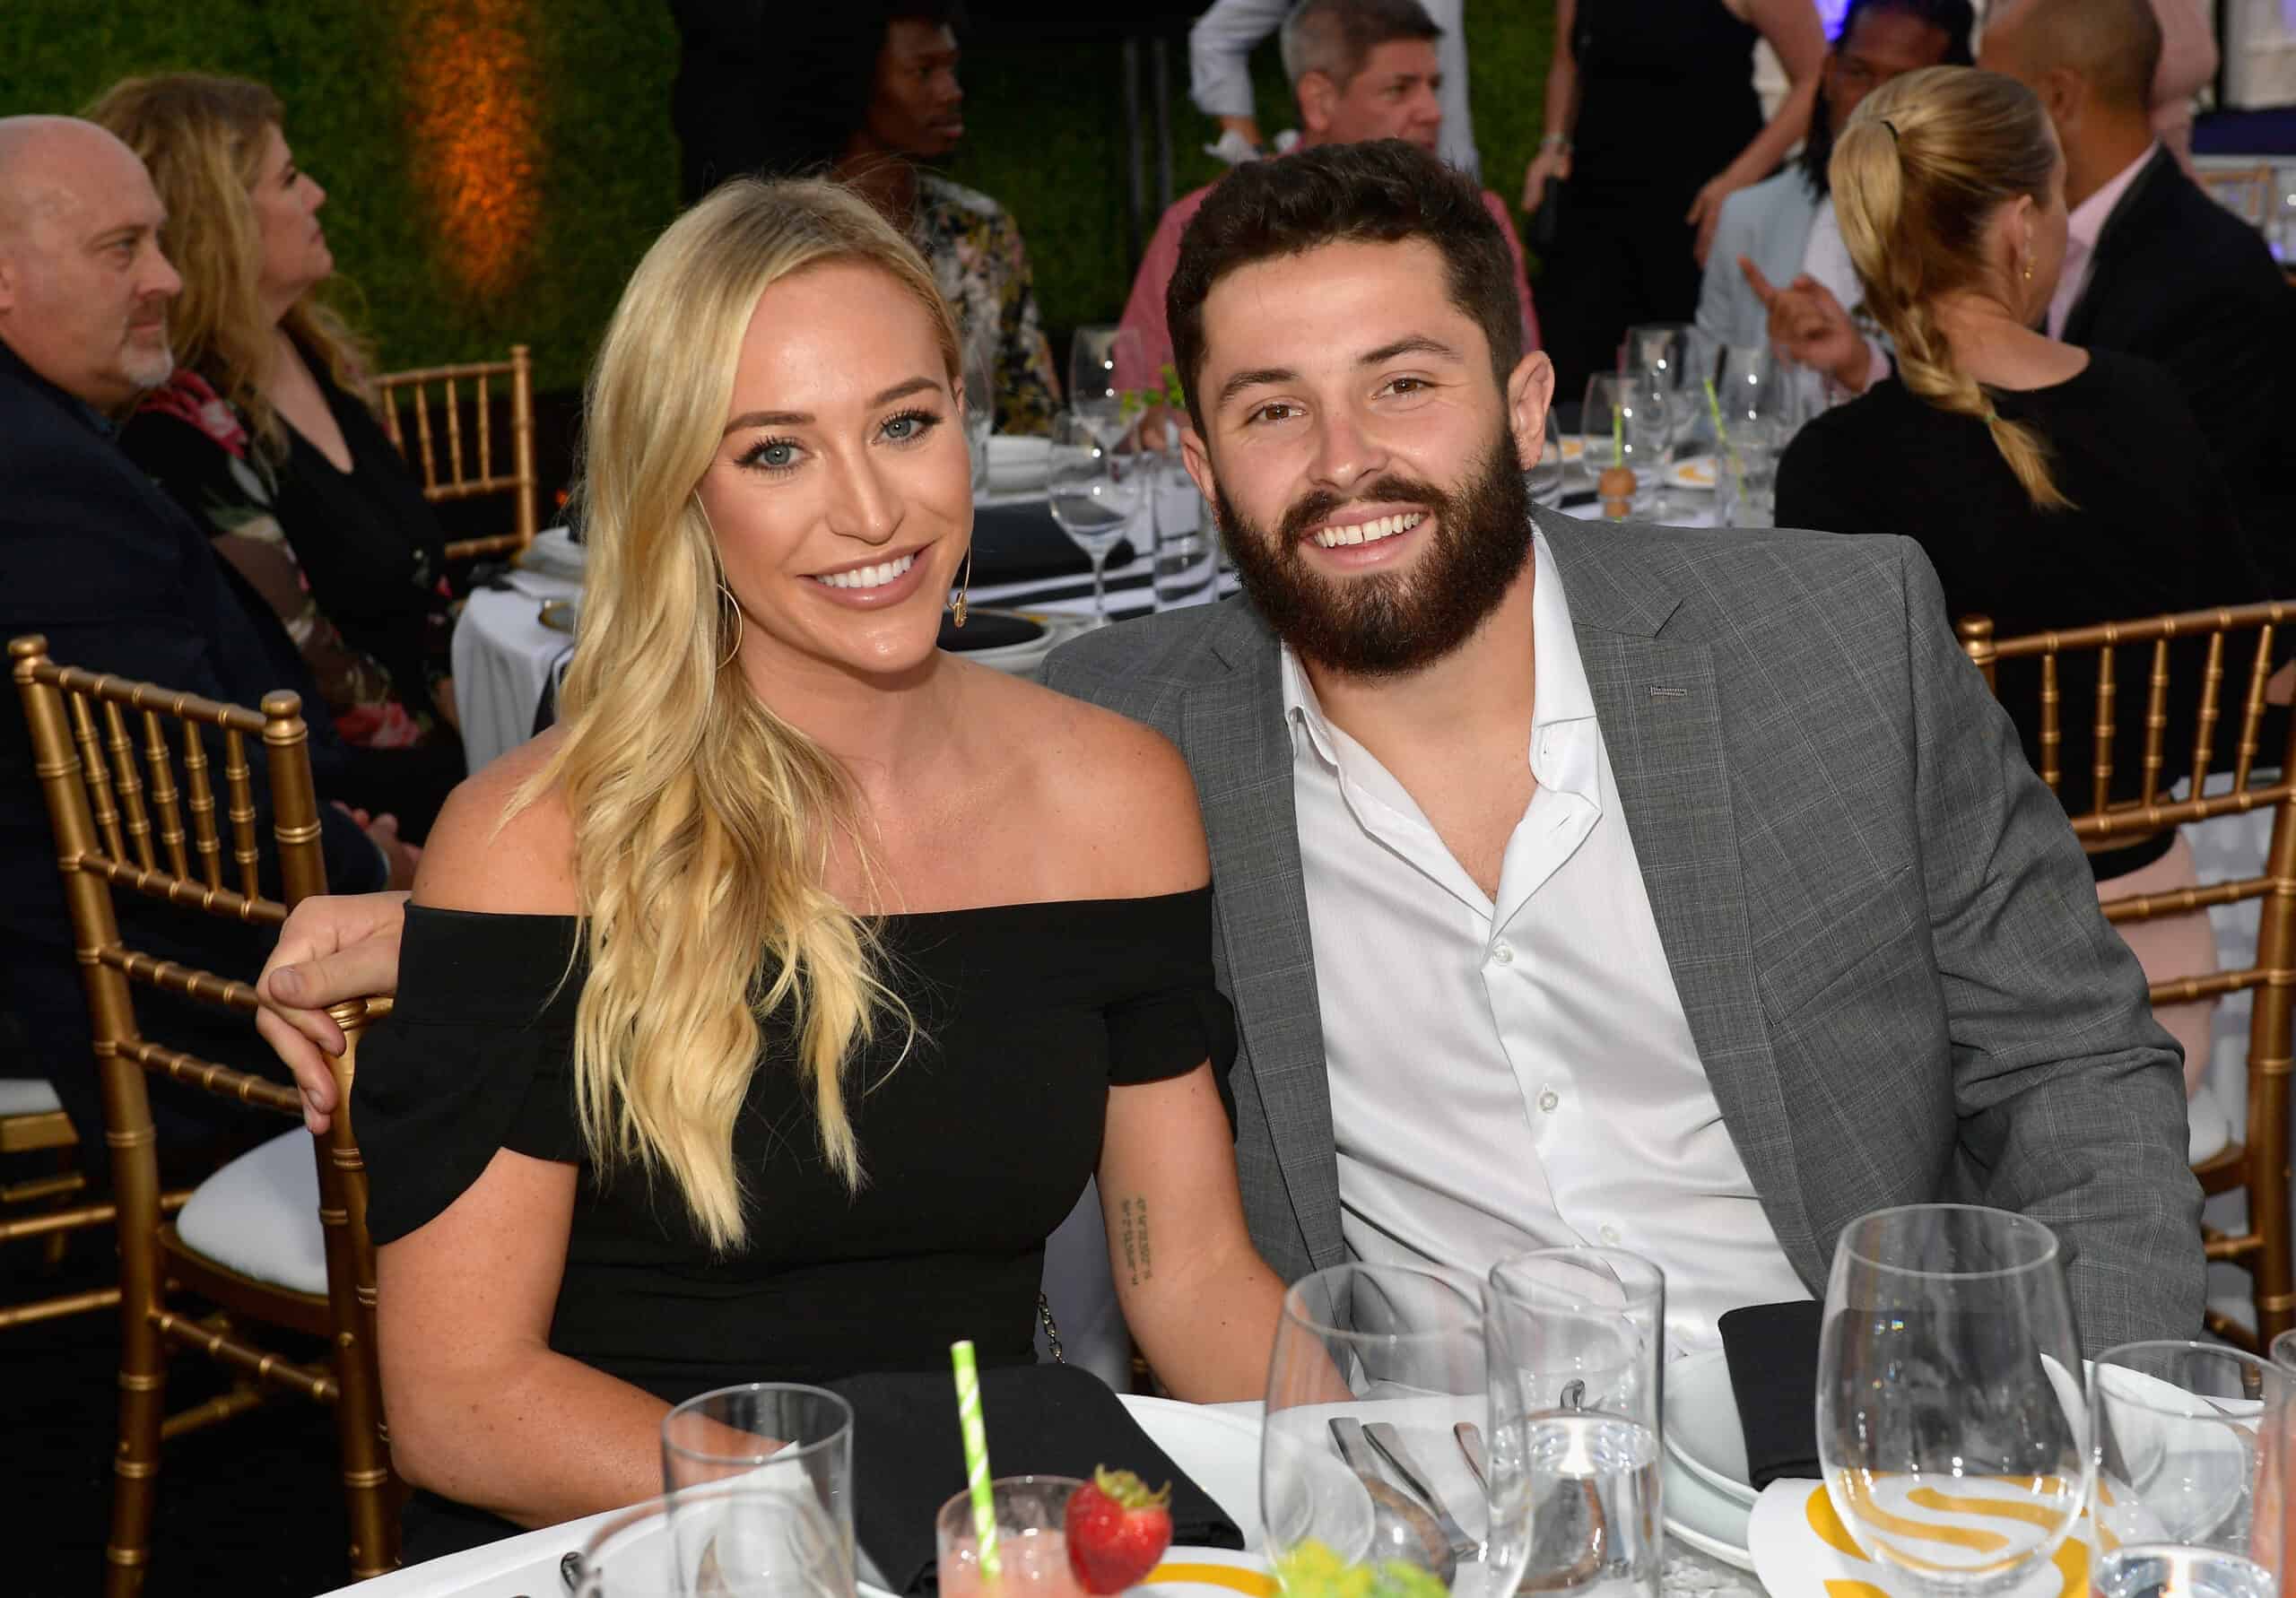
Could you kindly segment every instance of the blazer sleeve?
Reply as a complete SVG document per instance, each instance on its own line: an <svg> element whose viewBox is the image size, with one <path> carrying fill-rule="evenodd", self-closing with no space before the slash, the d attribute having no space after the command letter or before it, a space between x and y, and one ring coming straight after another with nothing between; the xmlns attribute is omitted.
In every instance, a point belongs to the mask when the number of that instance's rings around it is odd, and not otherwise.
<svg viewBox="0 0 2296 1598"><path fill-rule="evenodd" d="M1979 1201L2047 1222L2059 1238L2083 1344L2089 1354L2126 1340L2196 1336L2205 1304L2199 1186L2187 1167L2185 1106L2178 1047L2152 1020L2143 972L2100 910L2088 865L2059 805L2026 763L2011 724L1952 636L1937 578L1917 544L1900 541L1922 864L1936 971L1946 1001L1962 1165Z"/></svg>

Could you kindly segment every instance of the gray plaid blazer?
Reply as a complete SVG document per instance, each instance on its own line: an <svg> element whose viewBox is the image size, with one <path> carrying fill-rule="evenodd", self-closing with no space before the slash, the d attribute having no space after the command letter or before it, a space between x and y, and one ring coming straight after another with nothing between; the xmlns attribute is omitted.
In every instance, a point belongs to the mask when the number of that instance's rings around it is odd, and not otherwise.
<svg viewBox="0 0 2296 1598"><path fill-rule="evenodd" d="M1725 1121L1787 1256L1813 1295L1822 1296L1835 1237L1849 1220L1880 1207L1942 1199L1990 1204L2044 1220L2061 1239L2084 1346L2196 1333L2201 1322L2204 1269L2176 1045L2152 1021L2142 973L2097 908L2091 874L2058 803L2027 767L2010 724L1953 638L1934 571L1910 541L1787 531L1717 533L1589 523L1541 510L1668 963ZM1236 1007L1243 1045L1233 1073L1242 1200L1259 1251L1288 1280L1345 1259L1326 1066L1274 635L1242 600L1129 621L1071 642L1050 657L1049 684L1157 727L1182 750L1197 786L1213 865L1219 980Z"/></svg>

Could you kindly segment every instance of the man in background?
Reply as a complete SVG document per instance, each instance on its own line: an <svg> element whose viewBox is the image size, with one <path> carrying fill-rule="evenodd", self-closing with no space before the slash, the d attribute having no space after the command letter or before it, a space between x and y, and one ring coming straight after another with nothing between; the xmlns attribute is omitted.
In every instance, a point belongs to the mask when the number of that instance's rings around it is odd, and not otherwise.
<svg viewBox="0 0 2296 1598"><path fill-rule="evenodd" d="M1292 84L1303 130L1299 150L1397 137L1432 154L1439 151L1444 123L1443 73L1437 46L1442 32L1417 0L1301 0L1283 23L1281 39L1285 71ZM1173 358L1164 298L1178 258L1182 234L1214 186L1207 186L1177 200L1162 216L1140 264L1120 323L1136 336L1129 350L1120 348L1117 380L1127 389L1158 386L1158 373ZM1506 239L1512 259L1526 348L1539 348L1539 334L1519 243L1504 202L1486 189L1482 200Z"/></svg>
<svg viewBox="0 0 2296 1598"><path fill-rule="evenodd" d="M141 161L108 131L68 117L0 118L0 638L44 633L55 660L249 707L282 687L300 692L319 794L343 794L344 754L322 699L274 613L213 551L202 531L115 446L109 419L172 374L168 308L182 284L159 244L165 213ZM47 809L34 773L22 701L12 690L0 711L0 994L24 1027L35 1066L48 1076L95 1163L104 1149L90 1033ZM154 955L252 981L272 941L259 929L148 903L131 892L115 898L123 940ZM321 806L329 886L346 891L410 882L416 851L399 844L389 817L362 829L346 812ZM140 989L137 1010L170 1046L240 1064L264 1064L241 1019ZM245 1115L239 1107L163 1081L152 1091L164 1135L224 1133ZM260 762L252 774L260 831L272 825Z"/></svg>

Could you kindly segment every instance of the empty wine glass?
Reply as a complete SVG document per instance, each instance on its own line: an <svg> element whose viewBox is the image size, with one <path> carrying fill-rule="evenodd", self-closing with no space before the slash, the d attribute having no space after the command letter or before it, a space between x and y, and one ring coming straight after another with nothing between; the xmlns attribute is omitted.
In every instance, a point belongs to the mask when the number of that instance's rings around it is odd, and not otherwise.
<svg viewBox="0 0 2296 1598"><path fill-rule="evenodd" d="M1766 346L1731 346L1723 350L1714 400L1720 430L1717 481L1722 495L1718 518L1725 526L1766 526L1774 525L1776 465L1795 429L1797 406L1794 379L1788 366Z"/></svg>
<svg viewBox="0 0 2296 1598"><path fill-rule="evenodd" d="M1151 458L1120 454L1114 439L1104 438L1098 428L1075 413L1063 413L1055 418L1047 466L1046 491L1049 513L1066 535L1083 550L1091 563L1095 616L1101 624L1108 621L1104 569L1109 554L1130 531L1154 470Z"/></svg>
<svg viewBox="0 0 2296 1598"><path fill-rule="evenodd" d="M2192 1593L2215 1598L2268 1598L2291 1571L2286 1518L2293 1507L2288 1485L2296 1375L2237 1349L2190 1342L2152 1342L2122 1345L2100 1354L2090 1375L2089 1395L2095 1447L2092 1495L2094 1591L2103 1598L2162 1598Z"/></svg>
<svg viewBox="0 0 2296 1598"><path fill-rule="evenodd" d="M1460 1598L1505 1598L1513 1593L1527 1550L1528 1494L1519 1471L1520 1438L1489 1385L1485 1320L1474 1279L1439 1269L1357 1264L1329 1268L1301 1279L1286 1292L1269 1374L1259 1480L1266 1550L1278 1573L1331 1575L1364 1567L1376 1573L1401 1565L1443 1581ZM1478 1440L1488 1435L1486 1489L1463 1442L1462 1431Z"/></svg>
<svg viewBox="0 0 2296 1598"><path fill-rule="evenodd" d="M1816 1409L1818 1454L1833 1508L1850 1537L1905 1590L1942 1595L2003 1593L2052 1558L2079 1517L2084 1495L2088 1431L2078 1348L2057 1240L2045 1224L2020 1215L1976 1206L1940 1204L1887 1209L1852 1221L1837 1244L1823 1313Z"/></svg>
<svg viewBox="0 0 2296 1598"><path fill-rule="evenodd" d="M1544 439L1538 459L1525 473L1526 487L1534 502L1550 508L1558 506L1564 495L1565 463L1559 427L1554 412L1550 407L1544 420Z"/></svg>
<svg viewBox="0 0 2296 1598"><path fill-rule="evenodd" d="M1126 389L1143 387L1149 380L1143 343L1136 333L1113 325L1091 325L1077 327L1071 342L1069 408L1103 444L1114 447L1126 431L1124 395Z"/></svg>

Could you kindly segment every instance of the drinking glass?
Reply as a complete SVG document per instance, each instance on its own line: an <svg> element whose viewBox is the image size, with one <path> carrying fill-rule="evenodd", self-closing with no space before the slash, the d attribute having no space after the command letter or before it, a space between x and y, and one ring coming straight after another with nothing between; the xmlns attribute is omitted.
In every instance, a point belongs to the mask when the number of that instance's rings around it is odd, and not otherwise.
<svg viewBox="0 0 2296 1598"><path fill-rule="evenodd" d="M1624 346L1625 369L1646 369L1658 374L1665 387L1672 442L1678 455L1711 447L1712 426L1704 387L1714 377L1719 347L1710 334L1688 323L1654 323L1630 327Z"/></svg>
<svg viewBox="0 0 2296 1598"><path fill-rule="evenodd" d="M1108 621L1104 568L1110 551L1124 540L1154 471L1150 458L1119 453L1113 439L1104 439L1096 427L1073 412L1056 416L1047 465L1046 491L1049 513L1065 534L1085 552L1092 566L1095 617L1101 623Z"/></svg>
<svg viewBox="0 0 2296 1598"><path fill-rule="evenodd" d="M1943 1203L1883 1210L1854 1221L1839 1234L1824 1306L1816 1402L1817 1449L1828 1491L1841 1523L1871 1559L1892 1569L1900 1587L1936 1595L2004 1592L2055 1555L2083 1507L2088 1439L2078 1347L2057 1241L2045 1224L2011 1212Z"/></svg>
<svg viewBox="0 0 2296 1598"><path fill-rule="evenodd" d="M2098 1356L2088 1387L2094 1442L2092 1489L2092 1587L2100 1598L2165 1598L2189 1594L2216 1598L2269 1598L2296 1567L2289 1558L2291 1434L2296 1375L2240 1350L2186 1341L2122 1344Z"/></svg>
<svg viewBox="0 0 2296 1598"><path fill-rule="evenodd" d="M1111 325L1088 325L1076 329L1071 343L1069 402L1071 410L1101 443L1113 448L1126 430L1123 396L1125 388L1142 386L1149 380L1143 344L1137 333Z"/></svg>
<svg viewBox="0 0 2296 1598"><path fill-rule="evenodd" d="M1622 465L1635 473L1633 508L1638 514L1648 512L1654 505L1663 473L1668 423L1664 396L1649 373L1601 374L1590 378L1581 417L1586 438L1584 466L1598 482L1603 470Z"/></svg>
<svg viewBox="0 0 2296 1598"><path fill-rule="evenodd" d="M708 1392L674 1408L662 1422L663 1479L680 1556L691 1564L712 1539L727 1542L727 1528L742 1532L751 1500L777 1494L814 1505L840 1550L848 1576L853 1567L852 1410L845 1399L823 1389L791 1384L752 1383ZM756 1536L770 1552L786 1534L778 1520L761 1521ZM751 1497L722 1501L709 1489L737 1486ZM733 1539L746 1548L746 1536Z"/></svg>
<svg viewBox="0 0 2296 1598"><path fill-rule="evenodd" d="M569 1562L563 1578L573 1598L857 1598L851 1559L821 1504L811 1496L744 1484L698 1489L638 1505L608 1520Z"/></svg>
<svg viewBox="0 0 2296 1598"><path fill-rule="evenodd" d="M1218 597L1216 546L1218 540L1212 509L1183 475L1176 483L1167 477L1151 491L1160 502L1156 513L1153 575L1154 608L1159 612L1213 602Z"/></svg>
<svg viewBox="0 0 2296 1598"><path fill-rule="evenodd" d="M1286 1291L1271 1365L1261 1460L1261 1502L1267 1552L1279 1573L1401 1564L1431 1574L1464 1598L1504 1598L1514 1591L1527 1550L1529 1498L1520 1469L1520 1435L1509 1436L1509 1405L1491 1387L1479 1285L1458 1272L1397 1265L1353 1264L1311 1273ZM1467 1451L1467 1436L1485 1446L1487 1489Z"/></svg>
<svg viewBox="0 0 2296 1598"><path fill-rule="evenodd" d="M1065 1527L1067 1501L1083 1481L1068 1477L1027 1475L994 1480L989 1486L997 1531L998 1571L993 1580L984 1580L970 1492L959 1492L943 1506L935 1521L940 1598L981 1598L985 1591L996 1591L1013 1598L1087 1598L1070 1568Z"/></svg>
<svg viewBox="0 0 2296 1598"><path fill-rule="evenodd" d="M1774 525L1776 465L1795 429L1796 405L1792 378L1787 367L1767 346L1727 346L1722 351L1715 407L1720 418L1717 483L1722 496L1718 520L1726 526L1766 526Z"/></svg>
<svg viewBox="0 0 2296 1598"><path fill-rule="evenodd" d="M1565 466L1558 422L1553 410L1549 408L1544 421L1544 440L1538 460L1525 474L1526 490L1534 502L1552 508L1559 505L1564 495Z"/></svg>
<svg viewBox="0 0 2296 1598"><path fill-rule="evenodd" d="M1657 1596L1663 1566L1661 1380L1665 1316L1664 1276L1657 1265L1623 1250L1576 1246L1537 1250L1500 1263L1490 1273L1484 1291L1495 1410L1504 1403L1510 1425L1494 1427L1494 1436L1522 1447L1519 1470L1535 1509L1529 1524L1525 1578L1540 1593Z"/></svg>

